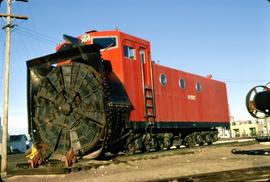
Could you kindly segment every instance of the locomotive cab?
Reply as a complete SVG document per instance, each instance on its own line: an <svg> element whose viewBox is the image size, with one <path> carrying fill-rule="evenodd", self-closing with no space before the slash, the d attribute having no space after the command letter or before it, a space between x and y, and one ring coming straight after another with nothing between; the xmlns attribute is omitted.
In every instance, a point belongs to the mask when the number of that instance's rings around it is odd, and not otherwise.
<svg viewBox="0 0 270 182"><path fill-rule="evenodd" d="M150 42L124 33L117 30L113 31L90 31L74 39L78 41L67 41L57 46L56 51L61 50L61 47L65 46L66 43L75 42L79 42L84 45L91 45L93 44L99 46L102 59L109 62L112 70L119 79L123 85L132 104L134 109L131 113L130 118L131 121L146 122L153 123L155 115L155 108L153 87L152 66L153 62L151 61L150 52Z"/></svg>

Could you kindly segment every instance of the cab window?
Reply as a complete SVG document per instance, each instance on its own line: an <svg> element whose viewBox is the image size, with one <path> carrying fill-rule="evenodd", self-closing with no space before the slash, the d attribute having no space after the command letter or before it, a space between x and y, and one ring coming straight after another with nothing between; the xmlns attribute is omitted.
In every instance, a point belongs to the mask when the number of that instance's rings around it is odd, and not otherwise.
<svg viewBox="0 0 270 182"><path fill-rule="evenodd" d="M124 46L124 57L131 59L135 59L135 52L134 48L128 46Z"/></svg>
<svg viewBox="0 0 270 182"><path fill-rule="evenodd" d="M145 50L144 49L140 49L139 51L140 59L141 62L145 63Z"/></svg>
<svg viewBox="0 0 270 182"><path fill-rule="evenodd" d="M96 44L100 46L102 50L103 49L109 48L116 47L116 37L96 37L94 38L93 39L93 44Z"/></svg>

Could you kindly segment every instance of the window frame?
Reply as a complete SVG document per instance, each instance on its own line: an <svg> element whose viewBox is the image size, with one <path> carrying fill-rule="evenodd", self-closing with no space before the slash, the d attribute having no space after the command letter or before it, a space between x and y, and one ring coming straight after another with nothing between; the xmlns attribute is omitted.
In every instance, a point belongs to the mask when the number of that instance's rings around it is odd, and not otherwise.
<svg viewBox="0 0 270 182"><path fill-rule="evenodd" d="M107 48L100 49L100 51L109 50L118 48L118 37L116 36L95 36L91 37L91 43L93 44L95 38L115 38L116 42L115 41L115 46Z"/></svg>
<svg viewBox="0 0 270 182"><path fill-rule="evenodd" d="M162 72L159 76L159 81L162 87L166 87L167 83L168 83L167 76L163 73ZM165 80L165 82L164 84L161 77L164 76Z"/></svg>
<svg viewBox="0 0 270 182"><path fill-rule="evenodd" d="M201 87L202 89L200 82L198 80L195 85L195 88L198 93L202 92L201 91Z"/></svg>
<svg viewBox="0 0 270 182"><path fill-rule="evenodd" d="M142 63L146 63L146 49L144 48L139 48L139 54L140 60ZM143 54L143 60L141 59L142 57Z"/></svg>
<svg viewBox="0 0 270 182"><path fill-rule="evenodd" d="M136 49L133 47L127 45L123 45L123 52L124 58L132 60L136 60ZM125 51L126 53L125 48L127 48L128 52L128 56L125 55ZM133 53L133 57L130 56L130 53L131 49Z"/></svg>
<svg viewBox="0 0 270 182"><path fill-rule="evenodd" d="M179 86L181 90L184 90L186 85L185 84L185 79L183 78L179 78ZM180 81L183 81L183 88L182 86L182 82Z"/></svg>

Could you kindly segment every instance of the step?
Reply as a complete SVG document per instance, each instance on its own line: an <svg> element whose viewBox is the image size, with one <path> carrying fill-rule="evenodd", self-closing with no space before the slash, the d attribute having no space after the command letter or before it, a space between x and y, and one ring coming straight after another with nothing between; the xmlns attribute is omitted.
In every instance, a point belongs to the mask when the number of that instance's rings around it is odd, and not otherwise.
<svg viewBox="0 0 270 182"><path fill-rule="evenodd" d="M153 99L153 97L151 96L145 96L145 99Z"/></svg>
<svg viewBox="0 0 270 182"><path fill-rule="evenodd" d="M154 113L150 114L149 113L145 115L148 117L154 117L156 115L152 114Z"/></svg>
<svg viewBox="0 0 270 182"><path fill-rule="evenodd" d="M146 85L144 87L145 90L151 90L151 87Z"/></svg>

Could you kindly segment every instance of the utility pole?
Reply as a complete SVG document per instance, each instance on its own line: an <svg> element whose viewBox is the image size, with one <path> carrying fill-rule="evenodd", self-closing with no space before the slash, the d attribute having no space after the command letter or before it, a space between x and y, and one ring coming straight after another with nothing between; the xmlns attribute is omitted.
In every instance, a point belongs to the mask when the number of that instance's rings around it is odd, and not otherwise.
<svg viewBox="0 0 270 182"><path fill-rule="evenodd" d="M28 19L28 17L24 16L11 15L11 6L12 2L11 0L7 0L7 14L0 14L0 17L5 17L6 19L6 25L1 28L6 30L6 38L5 57L4 78L4 90L3 111L3 116L2 137L2 145L1 150L2 148L1 155L1 177L6 177L7 173L7 150L8 130L8 110L9 90L9 75L10 55L10 29L15 26L11 24L11 18L18 19ZM17 1L27 2L26 0L14 0Z"/></svg>

